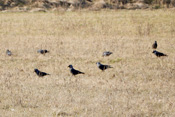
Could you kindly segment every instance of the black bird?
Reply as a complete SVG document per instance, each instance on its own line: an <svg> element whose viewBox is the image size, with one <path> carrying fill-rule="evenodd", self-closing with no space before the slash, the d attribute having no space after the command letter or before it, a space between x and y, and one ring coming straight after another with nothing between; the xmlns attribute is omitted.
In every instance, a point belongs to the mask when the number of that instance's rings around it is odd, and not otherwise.
<svg viewBox="0 0 175 117"><path fill-rule="evenodd" d="M43 49L37 51L37 52L42 54L49 53L49 51L47 50L41 50Z"/></svg>
<svg viewBox="0 0 175 117"><path fill-rule="evenodd" d="M105 57L103 56L108 56L112 54L113 53L109 51L105 51L105 53L104 51L102 56Z"/></svg>
<svg viewBox="0 0 175 117"><path fill-rule="evenodd" d="M10 56L12 55L12 52L9 50L7 50L6 53L9 57Z"/></svg>
<svg viewBox="0 0 175 117"><path fill-rule="evenodd" d="M99 62L95 63L97 64L98 68L102 70L103 71L109 68L113 68L109 65L104 65Z"/></svg>
<svg viewBox="0 0 175 117"><path fill-rule="evenodd" d="M168 56L166 54L159 52L155 50L151 53L154 53L157 57L166 56Z"/></svg>
<svg viewBox="0 0 175 117"><path fill-rule="evenodd" d="M157 46L157 42L156 40L152 46L153 49L156 49L158 45Z"/></svg>
<svg viewBox="0 0 175 117"><path fill-rule="evenodd" d="M38 69L34 69L34 72L40 77L46 76L47 75L51 75L44 72L39 71Z"/></svg>
<svg viewBox="0 0 175 117"><path fill-rule="evenodd" d="M70 68L70 73L71 71L72 75L83 74L84 74L84 73L74 69L72 65L67 66Z"/></svg>

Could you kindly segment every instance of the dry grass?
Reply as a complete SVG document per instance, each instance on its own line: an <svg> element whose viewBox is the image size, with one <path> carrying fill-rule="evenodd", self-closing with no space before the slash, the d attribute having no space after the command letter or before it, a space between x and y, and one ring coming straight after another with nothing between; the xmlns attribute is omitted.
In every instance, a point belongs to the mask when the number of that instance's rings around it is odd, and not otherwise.
<svg viewBox="0 0 175 117"><path fill-rule="evenodd" d="M175 44L175 16L174 11L168 10L144 11L140 10L132 11L124 11L120 11L76 12L38 13L0 13L0 75L0 116L16 116L20 117L43 116L96 116L100 117L105 116L111 117L118 116L128 116L132 117L149 116L175 116ZM152 44L156 39L158 42L158 50L169 55L168 57L158 58L152 54ZM67 67L70 63L76 68L86 73L85 75L81 75L74 77L70 74ZM104 72L100 71L95 64L98 60L105 64L109 64L115 68L109 69ZM33 71L35 67L42 71L46 71L52 75L40 79ZM49 49L51 52L45 56L37 54L37 49ZM114 54L105 58L101 57L103 51L106 50L112 51ZM6 49L10 49L14 55L11 57L5 55Z"/></svg>

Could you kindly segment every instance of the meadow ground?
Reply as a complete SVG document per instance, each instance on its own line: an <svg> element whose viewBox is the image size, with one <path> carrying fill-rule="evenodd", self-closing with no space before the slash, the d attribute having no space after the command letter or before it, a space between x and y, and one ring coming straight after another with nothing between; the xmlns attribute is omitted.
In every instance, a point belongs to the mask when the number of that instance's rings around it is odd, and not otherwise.
<svg viewBox="0 0 175 117"><path fill-rule="evenodd" d="M89 11L38 13L0 13L0 104L0 117L7 117L11 116L24 117L30 117L34 116L41 117L71 116L98 117L104 117L127 116L131 117L152 116L175 116L175 25L175 15L174 10L125 10L111 11L106 10L102 11ZM168 54L168 57L157 58L152 52L152 44L156 39L158 43L158 51ZM67 67L71 63L75 68L85 72L85 75L80 75L73 77L70 73ZM97 67L95 63L99 61L114 67L102 73ZM40 78L33 72L35 67L52 75ZM51 53L44 55L37 54L37 49L48 49ZM113 55L106 57L102 57L102 51L112 51ZM11 57L5 55L6 49L12 50L13 54Z"/></svg>

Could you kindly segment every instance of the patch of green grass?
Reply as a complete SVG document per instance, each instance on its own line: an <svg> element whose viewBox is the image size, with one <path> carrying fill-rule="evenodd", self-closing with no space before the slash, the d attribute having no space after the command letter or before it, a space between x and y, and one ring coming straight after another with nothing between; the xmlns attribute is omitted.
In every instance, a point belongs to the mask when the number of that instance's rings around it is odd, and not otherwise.
<svg viewBox="0 0 175 117"><path fill-rule="evenodd" d="M116 59L110 60L110 63L117 63L123 60L121 59L123 58L120 58Z"/></svg>

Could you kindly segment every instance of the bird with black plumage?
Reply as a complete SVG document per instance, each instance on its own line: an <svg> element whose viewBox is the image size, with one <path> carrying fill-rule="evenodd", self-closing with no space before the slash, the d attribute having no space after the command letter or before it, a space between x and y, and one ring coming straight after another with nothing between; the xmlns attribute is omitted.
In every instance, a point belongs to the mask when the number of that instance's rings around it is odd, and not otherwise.
<svg viewBox="0 0 175 117"><path fill-rule="evenodd" d="M99 62L96 63L98 68L103 71L109 68L114 68L109 65L104 65Z"/></svg>
<svg viewBox="0 0 175 117"><path fill-rule="evenodd" d="M74 69L72 65L67 66L71 69L70 70L71 74L75 76L75 75L82 74L86 74L82 72L75 69Z"/></svg>
<svg viewBox="0 0 175 117"><path fill-rule="evenodd" d="M158 43L157 45L157 41L155 41L152 46L153 49L157 49Z"/></svg>
<svg viewBox="0 0 175 117"><path fill-rule="evenodd" d="M153 53L158 57L165 56L169 56L161 52L159 52L155 50L151 53Z"/></svg>
<svg viewBox="0 0 175 117"><path fill-rule="evenodd" d="M43 77L47 75L51 75L50 74L43 72L42 72L39 70L38 69L34 69L34 71L39 77Z"/></svg>

